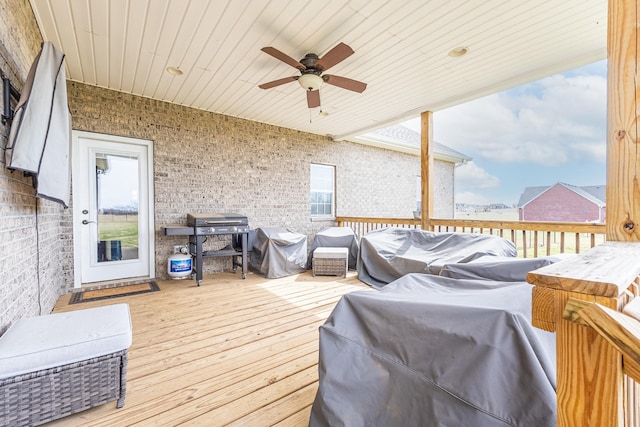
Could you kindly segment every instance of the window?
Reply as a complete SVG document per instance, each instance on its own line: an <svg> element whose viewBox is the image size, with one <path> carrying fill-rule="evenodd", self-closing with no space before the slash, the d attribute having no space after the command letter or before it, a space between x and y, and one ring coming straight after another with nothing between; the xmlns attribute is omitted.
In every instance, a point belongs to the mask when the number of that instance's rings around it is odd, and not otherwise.
<svg viewBox="0 0 640 427"><path fill-rule="evenodd" d="M311 217L331 217L335 216L335 167L325 165L311 164L310 184L311 192Z"/></svg>

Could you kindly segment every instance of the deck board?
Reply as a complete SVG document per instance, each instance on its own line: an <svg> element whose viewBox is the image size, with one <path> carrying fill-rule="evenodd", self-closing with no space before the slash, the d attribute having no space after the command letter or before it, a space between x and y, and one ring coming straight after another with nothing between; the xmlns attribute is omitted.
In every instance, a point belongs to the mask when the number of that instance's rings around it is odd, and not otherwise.
<svg viewBox="0 0 640 427"><path fill-rule="evenodd" d="M69 305L69 295L61 296L54 311L60 312L125 302L130 305L133 327L133 343L129 351L129 359L126 402L124 408L116 409L114 402L50 423L49 426L196 425L306 426L317 387L318 330L342 295L355 290L371 290L351 272L346 278L322 276L314 277L308 272L300 275L268 280L251 273L242 281L238 274L222 273L205 277L200 288L191 281L158 281L161 292Z"/></svg>

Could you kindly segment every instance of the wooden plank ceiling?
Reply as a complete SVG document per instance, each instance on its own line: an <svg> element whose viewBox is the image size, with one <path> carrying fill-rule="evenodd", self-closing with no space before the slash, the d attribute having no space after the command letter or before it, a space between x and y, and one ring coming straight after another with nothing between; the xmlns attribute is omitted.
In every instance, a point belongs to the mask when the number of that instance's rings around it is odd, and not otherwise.
<svg viewBox="0 0 640 427"><path fill-rule="evenodd" d="M68 79L227 115L343 139L417 116L423 111L435 111L606 57L607 0L549 0L527 1L490 0L410 1L376 0L248 0L242 1L220 0L70 0L64 1L30 0L44 39L51 41L66 53ZM258 84L300 74L297 70L260 51L261 47L272 46L298 60L311 51L321 56L341 41L351 46L356 53L330 69L330 73L368 83L368 88L361 94L326 84L321 87L321 108L308 110L304 91L295 81L267 90L258 89ZM461 57L449 57L448 52L463 45L469 52ZM185 73L179 77L166 72L167 67L177 67Z"/></svg>

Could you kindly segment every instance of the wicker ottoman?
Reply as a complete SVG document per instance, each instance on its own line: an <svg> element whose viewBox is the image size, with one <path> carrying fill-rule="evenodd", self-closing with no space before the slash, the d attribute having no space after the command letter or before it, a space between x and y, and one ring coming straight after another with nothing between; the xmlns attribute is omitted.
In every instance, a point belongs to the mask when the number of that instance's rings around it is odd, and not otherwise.
<svg viewBox="0 0 640 427"><path fill-rule="evenodd" d="M15 322L0 339L0 426L29 426L41 424L112 401L117 401L117 408L124 406L127 364L127 350L133 340L128 304L117 304L108 306L22 319Z"/></svg>
<svg viewBox="0 0 640 427"><path fill-rule="evenodd" d="M326 275L347 277L349 249L342 247L319 247L314 250L312 258L312 272L313 276L320 275Z"/></svg>

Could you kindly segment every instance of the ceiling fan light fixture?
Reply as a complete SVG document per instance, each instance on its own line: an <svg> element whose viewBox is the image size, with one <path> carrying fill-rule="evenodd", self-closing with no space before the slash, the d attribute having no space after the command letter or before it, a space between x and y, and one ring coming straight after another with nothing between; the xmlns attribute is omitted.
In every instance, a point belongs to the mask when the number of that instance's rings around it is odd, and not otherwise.
<svg viewBox="0 0 640 427"><path fill-rule="evenodd" d="M319 75L313 74L303 74L298 78L298 82L301 87L307 91L313 91L318 90L324 81Z"/></svg>

